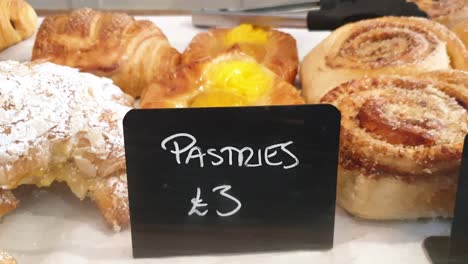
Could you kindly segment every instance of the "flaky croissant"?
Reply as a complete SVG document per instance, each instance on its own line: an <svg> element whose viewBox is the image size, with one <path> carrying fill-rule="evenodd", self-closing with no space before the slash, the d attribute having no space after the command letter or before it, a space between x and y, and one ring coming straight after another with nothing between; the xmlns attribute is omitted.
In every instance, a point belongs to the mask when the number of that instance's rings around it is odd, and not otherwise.
<svg viewBox="0 0 468 264"><path fill-rule="evenodd" d="M288 82L293 83L296 77L298 65L298 53L295 39L288 34L275 30L257 27L248 24L244 24L235 28L223 29L214 29L198 34L191 42L182 55L182 64L188 64L202 60L212 59L219 55L232 49L239 49L243 52L251 56L282 78Z"/></svg>
<svg viewBox="0 0 468 264"><path fill-rule="evenodd" d="M0 3L0 51L29 37L35 32L37 25L37 16L33 8L28 3L23 0L2 0Z"/></svg>
<svg viewBox="0 0 468 264"><path fill-rule="evenodd" d="M211 60L181 66L174 72L165 78L151 84L142 96L141 104L142 108L169 108L202 107L242 106L284 105L301 104L305 103L298 90L293 86L279 77L265 66L257 63L255 59L238 50L231 51L218 56Z"/></svg>
<svg viewBox="0 0 468 264"><path fill-rule="evenodd" d="M72 12L68 14L47 17L40 27L33 50L33 60L44 59L59 64L78 68L82 71L110 78L125 92L135 97L139 97L143 88L147 86L152 80L172 70L180 62L180 54L170 44L165 36L152 22L145 20L137 20L123 13L102 12L84 8Z"/></svg>

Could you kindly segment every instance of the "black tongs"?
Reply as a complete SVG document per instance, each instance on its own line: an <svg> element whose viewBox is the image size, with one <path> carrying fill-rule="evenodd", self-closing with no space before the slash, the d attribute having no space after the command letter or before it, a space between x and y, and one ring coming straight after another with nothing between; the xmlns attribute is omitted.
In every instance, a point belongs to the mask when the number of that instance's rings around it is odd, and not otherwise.
<svg viewBox="0 0 468 264"><path fill-rule="evenodd" d="M226 9L214 10L204 9L193 12L192 17L193 25L201 27L211 27L215 26L222 27L235 26L242 23L249 23L261 26L281 27L307 28L310 30L332 30L344 24L370 18L385 16L408 16L427 17L427 14L420 10L416 4L403 0L312 0L306 3L300 3L249 9Z"/></svg>

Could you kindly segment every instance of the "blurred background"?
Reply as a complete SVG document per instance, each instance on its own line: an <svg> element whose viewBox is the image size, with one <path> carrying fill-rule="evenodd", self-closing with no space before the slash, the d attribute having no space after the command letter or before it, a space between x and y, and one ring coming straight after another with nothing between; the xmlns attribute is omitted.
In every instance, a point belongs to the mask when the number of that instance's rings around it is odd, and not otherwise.
<svg viewBox="0 0 468 264"><path fill-rule="evenodd" d="M67 9L83 7L88 7L104 9L135 10L140 10L144 9L153 10L186 10L206 8L246 8L266 6L289 3L296 3L307 2L304 0L130 0L51 0L27 0L35 9Z"/></svg>

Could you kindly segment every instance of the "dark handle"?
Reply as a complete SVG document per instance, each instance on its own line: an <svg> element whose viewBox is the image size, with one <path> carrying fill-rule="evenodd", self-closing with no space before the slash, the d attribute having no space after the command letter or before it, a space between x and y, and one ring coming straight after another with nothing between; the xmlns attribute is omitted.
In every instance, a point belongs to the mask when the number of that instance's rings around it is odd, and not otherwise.
<svg viewBox="0 0 468 264"><path fill-rule="evenodd" d="M409 3L404 0L387 0L383 1L371 0L321 0L320 3L321 7L321 11L312 11L307 14L307 22L309 30L333 30L347 23L358 21L360 20L384 16L411 16L426 17L428 16L413 3Z"/></svg>

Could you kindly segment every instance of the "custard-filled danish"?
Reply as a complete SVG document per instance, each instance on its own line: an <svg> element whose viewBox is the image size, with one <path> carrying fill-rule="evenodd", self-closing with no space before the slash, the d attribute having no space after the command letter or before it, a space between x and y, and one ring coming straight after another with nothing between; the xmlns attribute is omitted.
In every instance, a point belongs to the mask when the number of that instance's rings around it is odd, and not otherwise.
<svg viewBox="0 0 468 264"><path fill-rule="evenodd" d="M232 106L288 105L295 104L303 104L304 102L299 92L295 87L283 80L267 68L257 63L255 59L237 50L230 51L206 62L200 62L182 66L166 78L153 83L148 88L143 95L141 105L144 108L213 107Z"/></svg>
<svg viewBox="0 0 468 264"><path fill-rule="evenodd" d="M409 77L389 76L356 80L343 84L329 92L322 98L321 102L333 104L341 110L342 117L338 185L338 204L354 215L370 219L410 219L441 216L450 217L453 213L456 190L456 185L460 167L464 138L468 131L468 114L466 108L468 101L468 73L460 72L437 72L427 74L432 77Z"/></svg>
<svg viewBox="0 0 468 264"><path fill-rule="evenodd" d="M248 24L244 24L234 28L224 29L213 29L207 32L201 33L196 36L182 55L182 64L190 64L202 60L210 60L229 50L238 48L243 52L251 56L282 78L288 82L293 83L296 77L298 65L298 53L295 39L288 34L275 30L253 26Z"/></svg>
<svg viewBox="0 0 468 264"><path fill-rule="evenodd" d="M336 30L325 40L311 51L304 59L301 70L301 79L305 98L308 103L318 103L322 96L335 87L347 81L361 78L392 74L403 75L413 75L433 70L468 69L466 48L458 37L445 27L437 23L423 18L401 17L385 17L358 22L346 25Z"/></svg>

